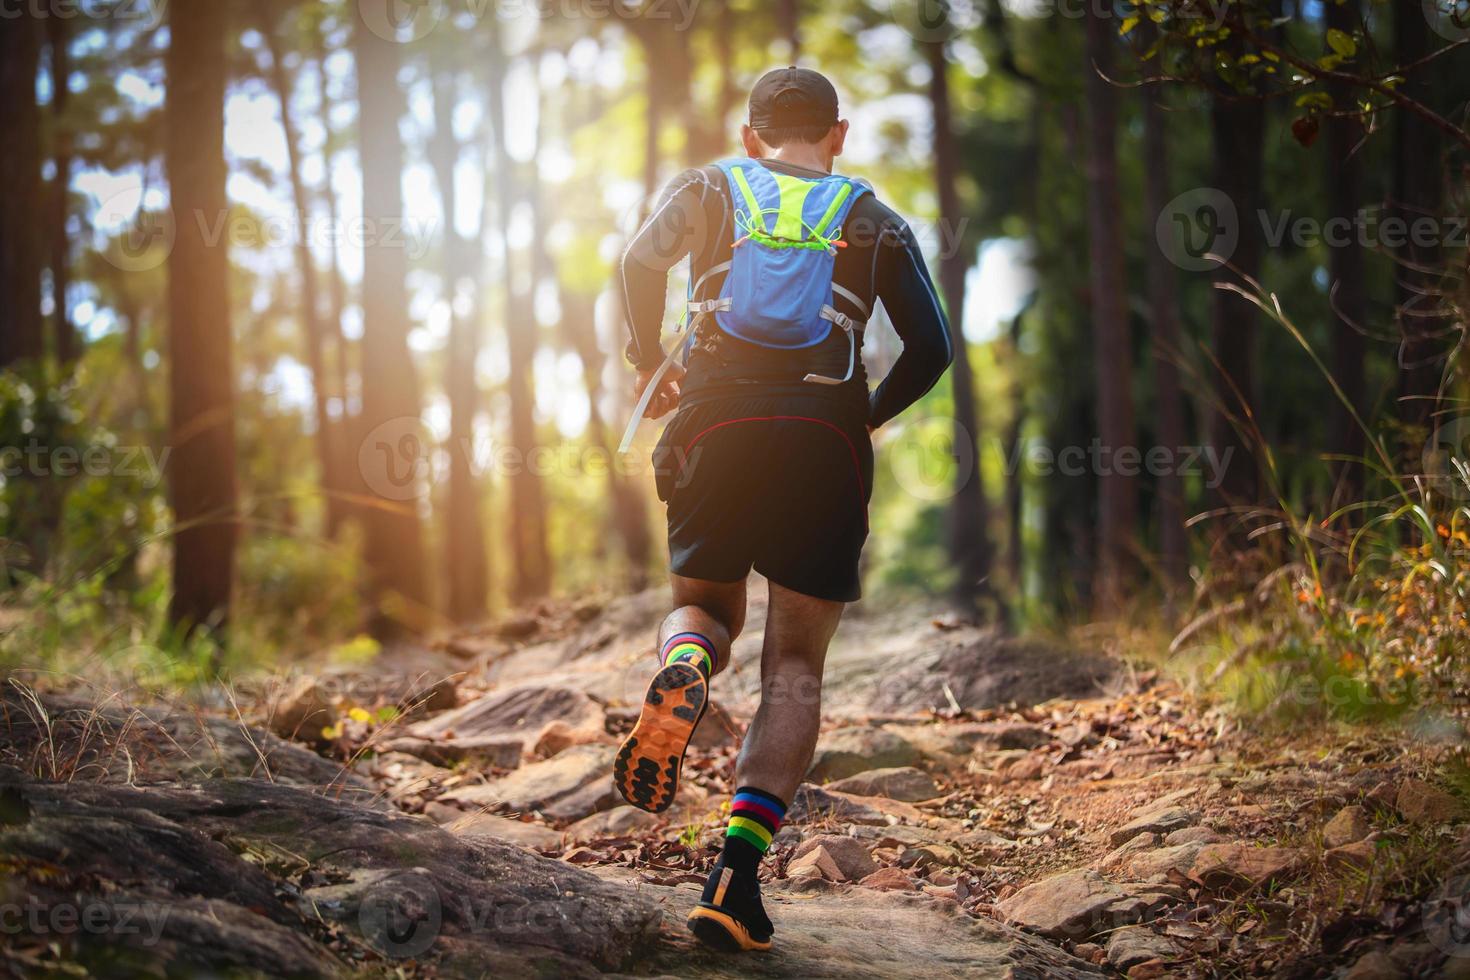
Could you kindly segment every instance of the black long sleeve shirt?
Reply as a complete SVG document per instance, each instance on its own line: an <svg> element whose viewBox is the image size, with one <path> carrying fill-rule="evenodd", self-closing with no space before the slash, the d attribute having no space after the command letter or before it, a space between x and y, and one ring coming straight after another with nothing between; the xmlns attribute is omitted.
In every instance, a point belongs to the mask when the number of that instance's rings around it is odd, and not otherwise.
<svg viewBox="0 0 1470 980"><path fill-rule="evenodd" d="M880 298L904 347L891 371L869 395L860 359L849 382L833 387L801 381L808 372L842 378L848 364L848 338L836 329L817 347L795 351L771 349L740 340L705 320L692 342L683 389L685 399L699 399L755 383L767 390L787 389L801 394L866 400L869 425L881 426L925 394L946 370L953 358L949 328L913 233L904 220L869 192L857 199L843 225L842 239L848 244L836 254L833 280L862 299L871 310ZM665 307L668 271L686 256L692 256L691 281L697 283L706 270L730 259L736 235L725 177L716 166L685 170L666 186L650 216L622 256L621 277L631 340L628 353L639 367L654 368L664 356L659 340ZM825 174L778 161L760 160L770 170L799 177L821 177ZM716 274L700 287L695 299L716 298L724 274ZM833 302L840 311L861 321L864 314L839 294Z"/></svg>

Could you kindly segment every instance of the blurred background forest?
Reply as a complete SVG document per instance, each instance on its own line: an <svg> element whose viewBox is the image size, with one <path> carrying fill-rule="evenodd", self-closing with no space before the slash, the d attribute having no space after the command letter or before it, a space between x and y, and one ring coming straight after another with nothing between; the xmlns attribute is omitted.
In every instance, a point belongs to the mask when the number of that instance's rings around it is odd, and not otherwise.
<svg viewBox="0 0 1470 980"><path fill-rule="evenodd" d="M1274 678L1328 671L1367 692L1393 683L1462 685L1470 559L1463 343L1470 10L1453 0L1153 0L1133 5L1061 0L641 0L170 0L27 0L0 15L0 415L4 662L70 668L166 650L169 671L207 670L468 625L550 597L640 589L663 574L662 511L652 493L650 423L625 461L611 451L633 401L616 261L659 188L681 168L735 153L749 84L772 65L814 66L836 81L853 131L839 169L867 178L919 234L965 356L920 405L882 431L865 581L873 603L938 593L1016 631L1112 619L1162 631L1269 700ZM899 349L881 315L866 339L869 372L880 377Z"/></svg>

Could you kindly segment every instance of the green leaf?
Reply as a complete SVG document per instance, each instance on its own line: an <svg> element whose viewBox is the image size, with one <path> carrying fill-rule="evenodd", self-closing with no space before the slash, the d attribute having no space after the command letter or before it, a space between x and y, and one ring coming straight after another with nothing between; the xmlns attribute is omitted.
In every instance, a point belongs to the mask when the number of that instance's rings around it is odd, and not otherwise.
<svg viewBox="0 0 1470 980"><path fill-rule="evenodd" d="M1120 36L1126 36L1134 30L1139 22L1139 17L1135 16L1129 16L1124 19L1121 24L1119 30Z"/></svg>
<svg viewBox="0 0 1470 980"><path fill-rule="evenodd" d="M1325 110L1331 110L1334 105L1332 97L1324 92L1317 91L1303 94L1296 101L1296 106L1300 108L1311 108Z"/></svg>
<svg viewBox="0 0 1470 980"><path fill-rule="evenodd" d="M1325 71L1335 71L1339 66L1343 60L1339 55L1333 54L1323 56L1317 62L1318 67Z"/></svg>
<svg viewBox="0 0 1470 980"><path fill-rule="evenodd" d="M1337 28L1330 28L1327 33L1327 43L1332 50L1344 60L1353 58L1357 52L1357 45L1352 36Z"/></svg>

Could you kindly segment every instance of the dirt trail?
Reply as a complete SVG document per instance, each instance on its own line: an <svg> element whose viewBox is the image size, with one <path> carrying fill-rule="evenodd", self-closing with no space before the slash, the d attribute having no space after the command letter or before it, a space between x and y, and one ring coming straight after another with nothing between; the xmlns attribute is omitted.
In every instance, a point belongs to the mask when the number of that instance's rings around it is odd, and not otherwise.
<svg viewBox="0 0 1470 980"><path fill-rule="evenodd" d="M43 694L37 706L10 688L0 699L0 843L12 857L5 899L51 907L86 896L123 896L171 923L153 946L105 931L8 947L11 964L34 969L63 957L89 964L129 961L229 970L274 950L273 971L318 975L399 970L408 975L464 976L543 969L566 975L810 977L1332 976L1354 962L1352 978L1470 975L1457 915L1470 854L1462 804L1432 767L1448 750L1412 733L1264 735L1196 702L1165 681L1093 654L1010 640L918 606L869 611L846 620L830 655L822 735L811 771L763 868L778 951L734 959L709 956L692 943L681 922L718 847L740 731L753 709L763 603L758 600L690 754L677 805L661 819L624 807L607 779L614 744L632 723L650 667L649 635L667 596L656 591L623 599L552 606L425 649L387 651L368 667L319 667L280 685L257 687L244 718L165 706L92 710L81 692ZM148 873L120 857L162 848L177 857Z"/></svg>

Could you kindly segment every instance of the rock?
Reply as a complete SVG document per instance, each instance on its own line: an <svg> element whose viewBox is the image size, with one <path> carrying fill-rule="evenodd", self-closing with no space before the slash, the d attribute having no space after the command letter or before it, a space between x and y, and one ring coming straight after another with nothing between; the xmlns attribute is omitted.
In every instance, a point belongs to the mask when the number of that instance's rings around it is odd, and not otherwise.
<svg viewBox="0 0 1470 980"><path fill-rule="evenodd" d="M763 884L766 907L776 921L779 953L775 956L722 957L717 954L692 953L688 940L658 941L639 952L635 973L648 977L797 978L808 980L921 977L925 980L969 980L1010 977L1016 980L1103 980L1098 970L1048 942L1005 925L988 916L971 916L947 902L908 890L887 891L832 883L817 878L780 880ZM684 918L700 896L700 882L682 883L671 889L650 888L633 868L605 868L595 872L631 891L656 892L662 912L664 936L688 936Z"/></svg>
<svg viewBox="0 0 1470 980"><path fill-rule="evenodd" d="M742 727L724 708L714 701L710 701L693 734L690 743L693 747L707 751L711 751L725 746L738 744L742 737Z"/></svg>
<svg viewBox="0 0 1470 980"><path fill-rule="evenodd" d="M1146 926L1131 926L1114 931L1109 939L1106 952L1109 964L1119 971L1126 972L1135 966L1153 960L1167 960L1176 955L1175 945L1170 939L1154 932Z"/></svg>
<svg viewBox="0 0 1470 980"><path fill-rule="evenodd" d="M474 807L501 806L517 812L538 812L552 820L575 821L594 813L611 808L620 802L610 775L615 750L612 746L582 745L571 748L548 760L529 764L507 775L482 784L454 789L438 798L443 802L467 804Z"/></svg>
<svg viewBox="0 0 1470 980"><path fill-rule="evenodd" d="M550 758L575 745L592 744L612 744L613 740L603 729L577 728L564 721L557 719L548 724L542 731L531 752L540 759Z"/></svg>
<svg viewBox="0 0 1470 980"><path fill-rule="evenodd" d="M869 705L870 712L904 714L948 706L951 694L963 709L985 709L1008 703L1038 704L1057 697L1084 697L1097 693L1104 682L1115 674L1118 665L1102 655L1086 654L1032 640L1005 638L991 631L968 629L955 630L938 643L931 641L897 662L876 690Z"/></svg>
<svg viewBox="0 0 1470 980"><path fill-rule="evenodd" d="M1134 818L1128 824L1114 830L1109 837L1110 845L1116 848L1142 833L1153 833L1163 835L1191 826L1198 822L1199 816L1197 812L1180 807L1170 807L1152 810Z"/></svg>
<svg viewBox="0 0 1470 980"><path fill-rule="evenodd" d="M1173 846L1150 850L1133 855L1121 867L1129 877L1146 881L1168 876L1172 871L1186 876L1205 844L1201 842L1187 842Z"/></svg>
<svg viewBox="0 0 1470 980"><path fill-rule="evenodd" d="M636 835L657 828L663 821L660 816L629 806L617 806L612 809L597 813L577 821L569 826L566 831L571 839L581 841L599 838Z"/></svg>
<svg viewBox="0 0 1470 980"><path fill-rule="evenodd" d="M404 734L419 739L462 742L468 739L519 740L528 751L538 743L547 729L555 723L560 731L571 731L577 739L590 740L606 732L603 708L585 694L569 688L537 685L526 685L492 693L451 711L443 713L409 727Z"/></svg>
<svg viewBox="0 0 1470 980"><path fill-rule="evenodd" d="M1037 753L1033 753L1016 760L1006 767L1004 774L1008 779L1019 780L1031 780L1040 778L1049 763L1046 756Z"/></svg>
<svg viewBox="0 0 1470 980"><path fill-rule="evenodd" d="M1213 829L1202 826L1182 828L1166 835L1163 842L1165 846L1175 846L1192 843L1215 843L1224 840L1223 836Z"/></svg>
<svg viewBox="0 0 1470 980"><path fill-rule="evenodd" d="M957 848L941 843L928 844L909 847L902 852L898 861L900 866L917 870L944 867L957 867L963 862L961 856Z"/></svg>
<svg viewBox="0 0 1470 980"><path fill-rule="evenodd" d="M1406 779L1399 786L1395 800L1395 808L1406 821L1421 825L1431 825L1451 822L1463 816L1463 806L1458 798L1421 780L1415 779Z"/></svg>
<svg viewBox="0 0 1470 980"><path fill-rule="evenodd" d="M788 824L798 824L830 819L842 823L885 826L902 818L886 811L890 808L905 807L909 805L874 797L859 797L828 790L805 782L798 788L785 819Z"/></svg>
<svg viewBox="0 0 1470 980"><path fill-rule="evenodd" d="M980 723L986 731L986 739L998 749L1019 749L1028 750L1047 746L1052 739L1049 733L1040 726L1019 722Z"/></svg>
<svg viewBox="0 0 1470 980"><path fill-rule="evenodd" d="M355 970L336 956L342 950L358 965L373 954L415 961L438 975L434 961L463 955L504 975L510 963L539 974L576 976L618 968L651 940L660 914L653 900L581 870L488 837L457 837L421 817L365 808L316 792L259 779L213 779L197 787L29 783L0 776L0 784L26 801L31 818L21 825L0 826L0 853L27 866L68 869L63 879L33 878L27 886L41 904L77 903L81 887L97 902L131 910L146 926L133 933L94 935L83 929L75 938L93 949L78 955L82 962L127 963L126 974L340 976ZM329 921L331 931L307 924L302 908ZM156 942L145 924L159 922Z"/></svg>
<svg viewBox="0 0 1470 980"><path fill-rule="evenodd" d="M1158 846L1162 839L1158 833L1146 832L1131 838L1101 859L1097 865L1100 870L1107 871L1115 870L1123 866L1136 856Z"/></svg>
<svg viewBox="0 0 1470 980"><path fill-rule="evenodd" d="M299 676L292 681L280 695L271 708L268 726L273 733L283 738L303 741L315 744L323 741L322 730L336 724L336 711L316 679L310 676Z"/></svg>
<svg viewBox="0 0 1470 980"><path fill-rule="evenodd" d="M912 766L920 761L920 754L914 746L899 736L884 729L871 726L853 726L834 730L823 735L819 740L807 778L818 783L840 779L876 768Z"/></svg>
<svg viewBox="0 0 1470 980"><path fill-rule="evenodd" d="M398 705L403 711L406 717L414 717L446 711L458 706L458 690L454 677L443 677L430 683L411 687L406 695L399 699Z"/></svg>
<svg viewBox="0 0 1470 980"><path fill-rule="evenodd" d="M879 869L879 870L861 879L859 884L864 887L882 891L915 891L914 882L901 869L890 867Z"/></svg>
<svg viewBox="0 0 1470 980"><path fill-rule="evenodd" d="M445 829L458 836L471 836L490 837L507 841L534 850L547 850L561 846L562 834L544 826L487 813L476 812L463 815L445 825Z"/></svg>
<svg viewBox="0 0 1470 980"><path fill-rule="evenodd" d="M827 784L829 790L861 796L879 796L901 801L914 802L933 799L941 795L932 777L923 771L914 767L899 767L870 770Z"/></svg>
<svg viewBox="0 0 1470 980"><path fill-rule="evenodd" d="M826 848L818 846L808 850L793 860L788 868L788 874L795 876L811 876L813 872L831 882L842 882L848 879Z"/></svg>
<svg viewBox="0 0 1470 980"><path fill-rule="evenodd" d="M1360 840L1330 849L1324 854L1324 862L1329 869L1339 871L1371 868L1375 860L1376 846L1371 840Z"/></svg>
<svg viewBox="0 0 1470 980"><path fill-rule="evenodd" d="M1191 879L1210 889L1221 891L1248 891L1276 881L1289 879L1301 871L1304 864L1304 855L1299 849L1286 847L1256 847L1242 843L1219 843L1205 845L1197 855L1189 875Z"/></svg>
<svg viewBox="0 0 1470 980"><path fill-rule="evenodd" d="M1070 871L1027 885L996 905L1006 921L1055 940L1070 939L1080 941L1138 921L1148 905L1092 871Z"/></svg>
<svg viewBox="0 0 1470 980"><path fill-rule="evenodd" d="M1343 975L1343 980L1403 980L1407 975L1400 965L1382 950L1374 950L1362 955Z"/></svg>
<svg viewBox="0 0 1470 980"><path fill-rule="evenodd" d="M492 735L453 739L429 739L404 736L385 741L381 746L384 751L411 755L437 766L448 767L463 766L478 770L516 768L520 763L525 748L521 739Z"/></svg>
<svg viewBox="0 0 1470 980"><path fill-rule="evenodd" d="M1323 841L1325 846L1330 849L1361 841L1373 831L1367 812L1363 806L1351 805L1340 810L1323 828Z"/></svg>
<svg viewBox="0 0 1470 980"><path fill-rule="evenodd" d="M840 878L829 878L829 880L843 880L858 881L878 870L878 866L872 859L867 847L860 841L853 837L825 834L812 837L802 843L795 852L795 857L800 858L818 849L822 849L830 858L841 874Z"/></svg>

